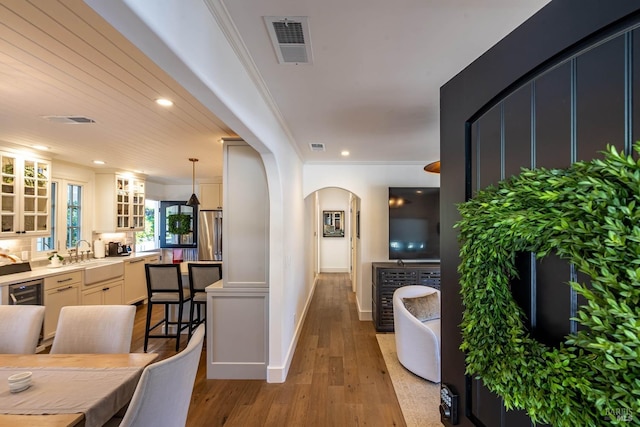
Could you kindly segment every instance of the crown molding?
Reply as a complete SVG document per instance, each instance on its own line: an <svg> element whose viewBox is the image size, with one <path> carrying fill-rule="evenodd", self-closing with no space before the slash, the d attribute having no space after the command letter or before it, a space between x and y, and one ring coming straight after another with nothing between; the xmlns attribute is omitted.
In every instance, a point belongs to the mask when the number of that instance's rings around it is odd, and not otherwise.
<svg viewBox="0 0 640 427"><path fill-rule="evenodd" d="M233 50L245 69L267 105L274 115L288 139L290 144L302 162L304 158L301 151L273 97L259 71L226 7L223 0L204 0L205 3Z"/></svg>

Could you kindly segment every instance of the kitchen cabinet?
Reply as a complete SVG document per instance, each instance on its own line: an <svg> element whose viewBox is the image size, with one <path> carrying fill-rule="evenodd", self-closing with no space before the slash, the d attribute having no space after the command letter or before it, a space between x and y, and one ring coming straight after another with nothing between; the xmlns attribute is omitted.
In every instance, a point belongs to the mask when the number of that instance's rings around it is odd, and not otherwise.
<svg viewBox="0 0 640 427"><path fill-rule="evenodd" d="M96 174L96 189L95 232L104 232L139 231L144 230L145 210L145 183L143 179L117 174L109 173L107 174Z"/></svg>
<svg viewBox="0 0 640 427"><path fill-rule="evenodd" d="M145 263L150 263L148 264L155 263L159 263L160 261L160 256L159 254L155 254L153 255L152 255L145 257Z"/></svg>
<svg viewBox="0 0 640 427"><path fill-rule="evenodd" d="M109 280L93 285L82 291L82 305L119 305L123 304L123 294L124 282L122 278Z"/></svg>
<svg viewBox="0 0 640 427"><path fill-rule="evenodd" d="M146 262L146 258L138 258L124 261L124 300L125 304L132 304L146 299L147 297L145 270L144 266Z"/></svg>
<svg viewBox="0 0 640 427"><path fill-rule="evenodd" d="M133 304L147 299L146 275L144 265L150 263L158 263L161 257L157 254L146 256L147 257L124 260L124 304Z"/></svg>
<svg viewBox="0 0 640 427"><path fill-rule="evenodd" d="M26 234L31 235L47 235L50 231L50 188L51 166L50 162L45 160L18 156L10 153L0 152L1 177L2 181L0 192L1 203L1 224L0 235Z"/></svg>
<svg viewBox="0 0 640 427"><path fill-rule="evenodd" d="M45 312L43 330L43 340L52 338L55 334L60 310L65 306L76 305L80 305L80 289L82 282L82 272L77 271L69 273L46 277L44 280L44 296Z"/></svg>
<svg viewBox="0 0 640 427"><path fill-rule="evenodd" d="M209 210L222 209L223 203L223 192L221 183L210 183L206 184L200 184L200 210Z"/></svg>

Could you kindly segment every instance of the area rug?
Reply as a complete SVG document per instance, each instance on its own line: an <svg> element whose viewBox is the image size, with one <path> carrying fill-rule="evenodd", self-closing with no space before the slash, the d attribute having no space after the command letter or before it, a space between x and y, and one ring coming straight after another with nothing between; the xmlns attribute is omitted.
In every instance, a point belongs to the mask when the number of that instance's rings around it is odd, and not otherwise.
<svg viewBox="0 0 640 427"><path fill-rule="evenodd" d="M407 427L442 427L438 406L440 385L432 383L415 375L402 366L398 360L396 352L394 334L375 334L395 390Z"/></svg>

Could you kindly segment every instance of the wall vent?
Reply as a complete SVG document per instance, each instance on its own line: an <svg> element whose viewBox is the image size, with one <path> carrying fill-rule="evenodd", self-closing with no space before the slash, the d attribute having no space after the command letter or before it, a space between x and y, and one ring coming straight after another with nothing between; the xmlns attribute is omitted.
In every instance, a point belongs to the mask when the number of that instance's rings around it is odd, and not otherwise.
<svg viewBox="0 0 640 427"><path fill-rule="evenodd" d="M311 151L325 151L325 147L323 143L309 143L309 144Z"/></svg>
<svg viewBox="0 0 640 427"><path fill-rule="evenodd" d="M284 64L312 64L312 57L308 21L308 17L284 17L264 16L264 20L279 63Z"/></svg>
<svg viewBox="0 0 640 427"><path fill-rule="evenodd" d="M88 117L82 116L43 116L44 119L54 123L71 124L86 124L95 123L95 120Z"/></svg>

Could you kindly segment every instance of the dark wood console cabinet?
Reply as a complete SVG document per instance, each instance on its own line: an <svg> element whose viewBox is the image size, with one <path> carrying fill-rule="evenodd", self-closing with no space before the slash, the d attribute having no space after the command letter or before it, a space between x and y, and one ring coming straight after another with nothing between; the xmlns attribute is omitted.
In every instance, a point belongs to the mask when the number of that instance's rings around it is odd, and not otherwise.
<svg viewBox="0 0 640 427"><path fill-rule="evenodd" d="M440 290L440 263L407 263L403 265L399 265L394 262L381 262L372 264L372 313L374 325L378 332L394 332L393 311L393 294L396 289L403 286L412 285L420 285L432 287Z"/></svg>

